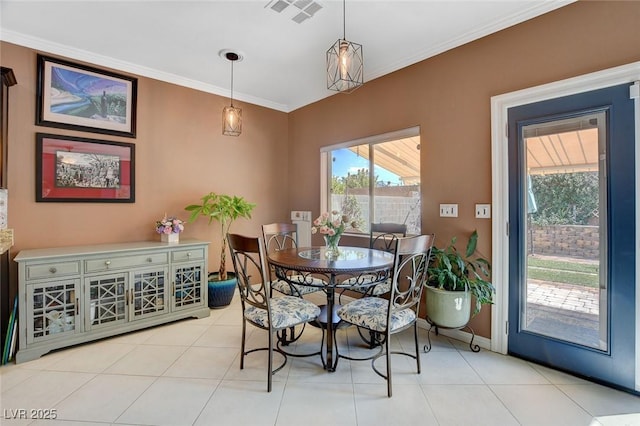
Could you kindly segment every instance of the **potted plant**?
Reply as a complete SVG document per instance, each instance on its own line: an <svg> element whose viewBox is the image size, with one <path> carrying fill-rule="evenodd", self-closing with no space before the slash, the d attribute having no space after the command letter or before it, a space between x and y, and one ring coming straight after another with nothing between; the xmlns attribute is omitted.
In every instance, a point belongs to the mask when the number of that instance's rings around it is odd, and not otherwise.
<svg viewBox="0 0 640 426"><path fill-rule="evenodd" d="M448 328L462 328L467 324L471 316L471 296L475 297L475 305L473 315L479 312L483 304L493 304L494 287L487 279L490 273L490 264L487 260L476 255L476 250L478 235L475 229L469 238L464 255L459 252L455 246L456 237L452 238L450 244L443 249L433 247L431 260L428 270L426 305L428 320L437 326Z"/></svg>
<svg viewBox="0 0 640 426"><path fill-rule="evenodd" d="M208 285L209 291L209 307L220 307L228 305L231 301L235 288L236 283L234 274L227 272L226 266L227 234L232 223L239 218L251 218L251 213L255 206L255 204L250 203L241 197L219 194L212 192L203 196L200 204L195 204L189 205L184 209L190 212L189 223L194 221L200 216L208 217L210 225L214 220L219 221L221 228L221 254L220 258L219 269L217 273L209 273L209 281Z"/></svg>

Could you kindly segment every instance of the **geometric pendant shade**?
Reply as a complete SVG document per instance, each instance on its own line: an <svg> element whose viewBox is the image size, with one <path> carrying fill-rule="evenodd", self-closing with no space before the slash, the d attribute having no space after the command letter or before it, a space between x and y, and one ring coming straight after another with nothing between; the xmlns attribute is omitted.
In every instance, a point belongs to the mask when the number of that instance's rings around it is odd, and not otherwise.
<svg viewBox="0 0 640 426"><path fill-rule="evenodd" d="M224 107L222 117L223 122L222 125L223 135L232 136L240 136L242 129L242 110L233 106L233 63L236 61L241 60L241 56L237 53L232 51L224 51L220 54L231 62L231 87L230 106Z"/></svg>
<svg viewBox="0 0 640 426"><path fill-rule="evenodd" d="M333 90L344 93L349 93L363 85L363 58L362 45L342 39L339 39L327 52L327 88Z"/></svg>
<svg viewBox="0 0 640 426"><path fill-rule="evenodd" d="M363 75L363 52L362 45L346 40L346 11L345 0L343 0L343 38L337 40L335 44L331 46L327 52L327 89L334 90L343 93L349 93L363 85L364 80Z"/></svg>

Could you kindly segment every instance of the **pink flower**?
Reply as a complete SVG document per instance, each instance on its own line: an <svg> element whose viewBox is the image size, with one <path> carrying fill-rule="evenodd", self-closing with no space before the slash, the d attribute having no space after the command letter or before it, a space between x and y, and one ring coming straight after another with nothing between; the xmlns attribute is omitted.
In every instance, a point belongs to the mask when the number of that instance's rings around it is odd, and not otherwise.
<svg viewBox="0 0 640 426"><path fill-rule="evenodd" d="M330 228L329 228L327 232L327 235L332 236L333 236L337 233L336 232L334 229Z"/></svg>

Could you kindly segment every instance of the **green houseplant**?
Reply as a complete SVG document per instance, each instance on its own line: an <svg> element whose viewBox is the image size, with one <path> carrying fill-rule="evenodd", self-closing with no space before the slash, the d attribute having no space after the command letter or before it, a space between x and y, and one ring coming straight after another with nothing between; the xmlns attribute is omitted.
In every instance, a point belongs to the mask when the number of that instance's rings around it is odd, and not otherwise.
<svg viewBox="0 0 640 426"><path fill-rule="evenodd" d="M427 316L435 324L443 327L456 328L462 327L467 324L471 315L470 310L471 296L475 297L474 315L479 312L483 304L493 304L494 287L488 279L490 272L490 261L476 255L478 235L475 229L470 236L464 254L460 253L455 246L457 238L453 238L448 246L442 249L433 246L431 261L428 270L427 291Z"/></svg>
<svg viewBox="0 0 640 426"><path fill-rule="evenodd" d="M193 222L200 216L207 217L210 225L214 220L220 223L221 235L221 253L218 273L209 273L209 307L227 306L230 302L235 288L235 275L230 280L228 276L233 274L227 272L226 266L227 234L232 223L239 218L251 218L251 212L255 208L255 204L249 203L242 197L219 194L212 192L203 196L200 204L187 205L184 209L190 212L189 223ZM226 291L222 298L222 301L214 301L220 298L215 291L216 287L226 287Z"/></svg>

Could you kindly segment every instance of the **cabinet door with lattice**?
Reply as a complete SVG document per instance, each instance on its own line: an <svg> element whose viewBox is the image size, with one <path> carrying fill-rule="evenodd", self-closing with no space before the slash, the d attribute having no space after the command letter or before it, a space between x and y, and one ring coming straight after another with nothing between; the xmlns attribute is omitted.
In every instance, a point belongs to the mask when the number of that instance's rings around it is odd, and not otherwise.
<svg viewBox="0 0 640 426"><path fill-rule="evenodd" d="M71 335L81 332L81 321L78 321L79 311L80 280L76 278L69 278L29 284L26 288L26 296L28 301L26 305L27 343L40 342Z"/></svg>
<svg viewBox="0 0 640 426"><path fill-rule="evenodd" d="M204 264L200 262L198 263L187 263L172 267L172 293L173 297L172 310L173 311L189 308L196 306L204 306L206 302L205 295L206 274L204 270Z"/></svg>
<svg viewBox="0 0 640 426"><path fill-rule="evenodd" d="M130 320L137 320L169 312L168 291L168 267L139 270L131 272L130 286L129 290Z"/></svg>
<svg viewBox="0 0 640 426"><path fill-rule="evenodd" d="M128 321L128 314L127 310L128 300L128 273L116 273L118 274L101 275L85 278L84 297L84 310L85 330L89 331L123 324Z"/></svg>

